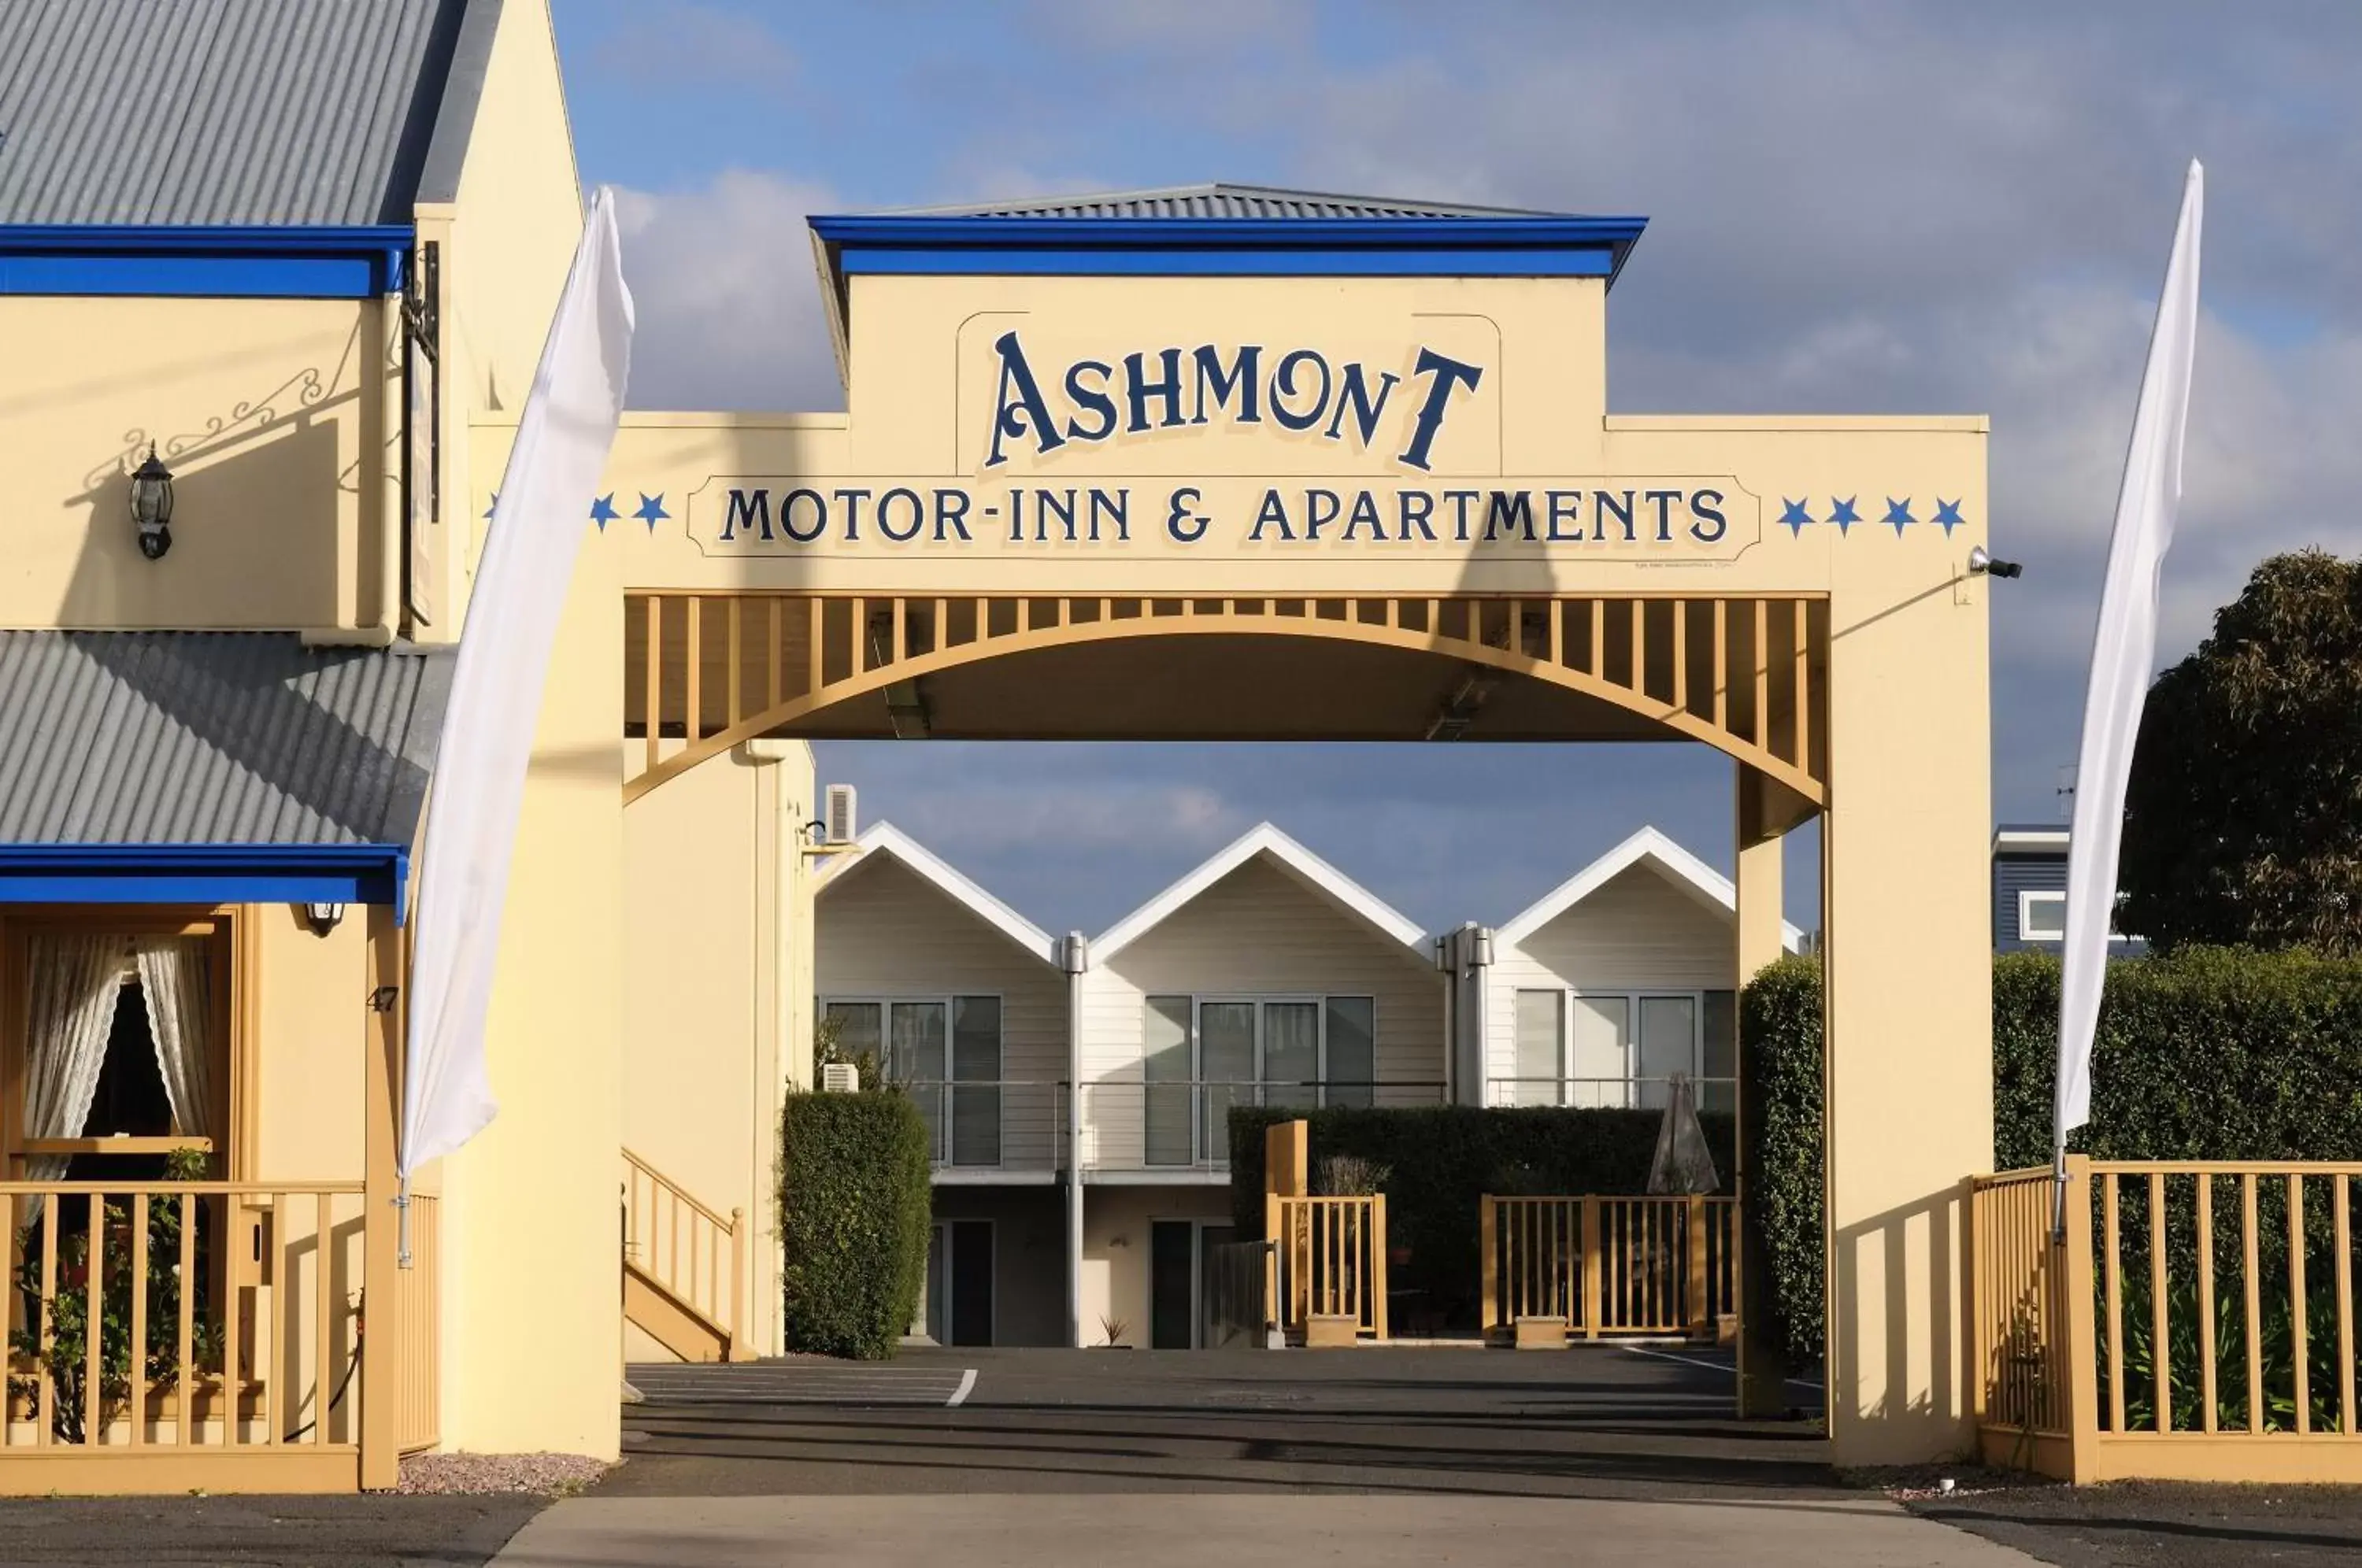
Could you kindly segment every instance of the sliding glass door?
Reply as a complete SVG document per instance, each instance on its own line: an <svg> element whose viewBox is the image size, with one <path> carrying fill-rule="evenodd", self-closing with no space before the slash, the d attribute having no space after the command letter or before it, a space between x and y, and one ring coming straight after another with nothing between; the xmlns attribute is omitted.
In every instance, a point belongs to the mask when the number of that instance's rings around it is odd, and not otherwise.
<svg viewBox="0 0 2362 1568"><path fill-rule="evenodd" d="M999 997L964 996L945 999L826 999L822 1012L843 1056L876 1060L886 1079L907 1087L929 1128L931 1158L937 1165L995 1166L1002 1159L1002 1010Z"/></svg>

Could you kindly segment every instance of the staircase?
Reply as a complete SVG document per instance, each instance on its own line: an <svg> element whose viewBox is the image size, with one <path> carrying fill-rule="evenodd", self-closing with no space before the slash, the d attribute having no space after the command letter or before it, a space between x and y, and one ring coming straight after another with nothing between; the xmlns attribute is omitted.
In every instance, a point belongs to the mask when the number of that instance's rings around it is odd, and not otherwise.
<svg viewBox="0 0 2362 1568"><path fill-rule="evenodd" d="M624 1156L622 1268L624 1317L685 1362L720 1362L752 1359L756 1353L744 1326L745 1222L743 1209L734 1209L725 1219L626 1148Z"/></svg>

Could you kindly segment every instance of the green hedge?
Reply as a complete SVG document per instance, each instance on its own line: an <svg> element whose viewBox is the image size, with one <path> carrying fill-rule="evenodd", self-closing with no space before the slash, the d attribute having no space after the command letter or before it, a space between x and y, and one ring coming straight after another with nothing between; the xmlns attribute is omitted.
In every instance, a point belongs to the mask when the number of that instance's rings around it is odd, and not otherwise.
<svg viewBox="0 0 2362 1568"><path fill-rule="evenodd" d="M1743 990L1739 1004L1743 1103L1757 1112L1749 1124L1750 1199L1745 1215L1749 1271L1769 1270L1750 1285L1766 1309L1772 1341L1794 1366L1819 1362L1825 1341L1825 1196L1823 1155L1823 1047L1820 966L1816 958L1791 955L1763 968Z"/></svg>
<svg viewBox="0 0 2362 1568"><path fill-rule="evenodd" d="M2171 954L2111 964L2094 1051L2091 1122L2070 1145L2099 1158L2362 1160L2362 960L2320 958L2303 951L2184 947ZM2016 954L1995 959L1993 1011L1996 1159L2001 1169L2049 1163L2060 965L2048 955Z"/></svg>
<svg viewBox="0 0 2362 1568"><path fill-rule="evenodd" d="M2362 1160L2362 960L2321 958L2305 952L2183 946L2170 954L2110 964L2094 1054L2092 1120L2070 1145L2100 1159ZM1816 1360L1823 1335L1820 978L1816 960L1790 957L1764 971L1741 998L1742 1070L1749 1073L1765 1143L1754 1165L1775 1289L1770 1313L1789 1355ZM2038 1166L2050 1162L2060 962L2052 955L2022 952L1995 957L1992 1016L1996 1169ZM2285 1223L2266 1213L2264 1252L2284 1245ZM2128 1214L2146 1199L2127 1193Z"/></svg>
<svg viewBox="0 0 2362 1568"><path fill-rule="evenodd" d="M931 1211L928 1132L915 1104L898 1091L792 1095L783 1114L779 1201L788 1348L867 1360L890 1357L914 1318L923 1284Z"/></svg>
<svg viewBox="0 0 2362 1568"><path fill-rule="evenodd" d="M1232 1109L1230 1121L1231 1190L1239 1237L1260 1238L1264 1227L1264 1135L1269 1125L1301 1116L1310 1122L1309 1147L1316 1179L1321 1160L1342 1154L1362 1156L1386 1167L1388 1246L1409 1249L1409 1260L1389 1276L1394 1287L1422 1292L1421 1305L1451 1327L1473 1328L1477 1321L1479 1198L1487 1191L1616 1195L1644 1193L1662 1112L1542 1108L1491 1110L1441 1105L1418 1108ZM1700 1116L1727 1189L1731 1175L1732 1120L1725 1113Z"/></svg>

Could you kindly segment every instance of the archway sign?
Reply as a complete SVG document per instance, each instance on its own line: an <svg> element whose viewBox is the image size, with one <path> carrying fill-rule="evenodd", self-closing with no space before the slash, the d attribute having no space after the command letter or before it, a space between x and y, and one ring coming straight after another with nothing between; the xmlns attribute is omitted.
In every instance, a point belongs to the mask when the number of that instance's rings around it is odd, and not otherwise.
<svg viewBox="0 0 2362 1568"><path fill-rule="evenodd" d="M1983 419L1608 414L1607 296L1644 220L1421 206L1215 187L954 213L816 218L811 225L850 410L845 415L635 415L617 442L592 550L622 593L628 800L743 740L762 735L1048 738L1695 740L1734 758L1740 958L1748 973L1779 952L1781 834L1820 814L1827 999L1830 1415L1840 1463L1913 1460L1966 1447L1959 1184L1992 1158L1985 842L1990 819L1987 591L1967 562L1987 536ZM1518 754L1504 752L1465 809L1526 788ZM1751 1405L1778 1402L1777 1377L1751 1353ZM1584 791L1553 781L1570 825L1593 809Z"/></svg>

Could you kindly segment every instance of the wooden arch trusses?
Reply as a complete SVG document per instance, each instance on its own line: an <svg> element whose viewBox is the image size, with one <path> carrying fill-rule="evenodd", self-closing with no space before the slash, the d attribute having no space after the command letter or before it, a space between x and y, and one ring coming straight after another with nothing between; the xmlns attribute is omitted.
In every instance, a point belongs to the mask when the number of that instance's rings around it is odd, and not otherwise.
<svg viewBox="0 0 2362 1568"><path fill-rule="evenodd" d="M909 685L933 674L1010 654L1124 639L1198 635L1316 638L1441 655L1469 665L1526 676L1610 703L1728 754L1818 806L1827 805L1825 697L1828 625L1825 601L1805 597L1551 596L1204 598L1075 596L891 597L759 591L634 591L626 594L626 732L642 745L627 748L627 803L742 742L785 730L841 702ZM1236 738L1282 740L1302 736L1242 734Z"/></svg>

